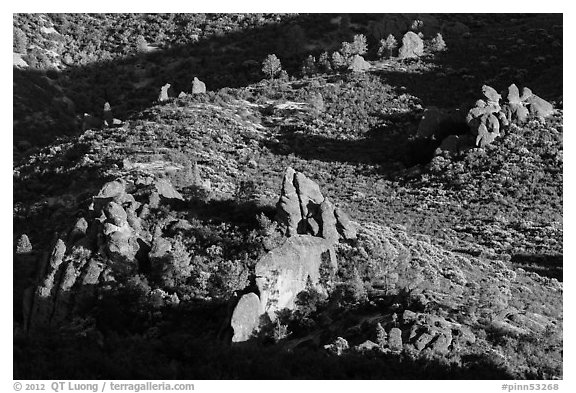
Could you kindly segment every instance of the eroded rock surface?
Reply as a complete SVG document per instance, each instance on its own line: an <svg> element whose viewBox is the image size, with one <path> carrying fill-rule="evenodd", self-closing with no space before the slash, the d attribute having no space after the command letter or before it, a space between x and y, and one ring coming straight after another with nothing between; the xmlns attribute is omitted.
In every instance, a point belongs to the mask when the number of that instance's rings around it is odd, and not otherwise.
<svg viewBox="0 0 576 393"><path fill-rule="evenodd" d="M318 185L303 174L295 171L289 166L284 174L280 198L277 204L277 220L286 227L287 235L292 236L298 234L310 234L316 236L324 234L336 240L336 233L344 239L353 239L355 235L354 225L340 209L336 217L336 209L322 194ZM321 206L326 199L326 203L321 209Z"/></svg>
<svg viewBox="0 0 576 393"><path fill-rule="evenodd" d="M153 235L144 230L137 210L142 206L127 190L127 182L122 178L105 183L93 198L85 217L79 218L68 233L66 240L58 239L51 253L42 263L37 285L27 290L24 297L24 313L25 329L30 332L45 329L57 328L81 309L85 303L94 297L98 287L117 278L138 273L139 269L138 255L143 245L147 254L151 246L147 246ZM181 199L182 197L166 179L157 179L151 182L155 191L170 199ZM150 258L161 252L161 238L155 240ZM140 186L145 190L151 191L149 186Z"/></svg>

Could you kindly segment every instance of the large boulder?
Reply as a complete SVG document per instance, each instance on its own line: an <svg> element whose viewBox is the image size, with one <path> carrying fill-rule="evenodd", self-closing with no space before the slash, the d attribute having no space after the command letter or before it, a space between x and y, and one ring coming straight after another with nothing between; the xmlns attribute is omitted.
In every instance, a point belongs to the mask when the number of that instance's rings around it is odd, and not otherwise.
<svg viewBox="0 0 576 393"><path fill-rule="evenodd" d="M423 55L424 51L424 45L423 41L415 32L409 31L403 36L402 41L402 45L399 51L399 59L417 58Z"/></svg>
<svg viewBox="0 0 576 393"><path fill-rule="evenodd" d="M231 321L231 325L233 329L233 333L232 342L243 342L249 340L258 329L259 327L261 315L260 308L260 298L254 293L249 293L242 296L239 301L234 310Z"/></svg>
<svg viewBox="0 0 576 393"><path fill-rule="evenodd" d="M205 83L201 81L196 77L194 77L192 85L192 94L199 94L206 93L206 87Z"/></svg>
<svg viewBox="0 0 576 393"><path fill-rule="evenodd" d="M351 71L361 73L359 72L364 72L370 69L371 67L370 63L366 61L363 57L359 55L355 55L352 60L348 68Z"/></svg>
<svg viewBox="0 0 576 393"><path fill-rule="evenodd" d="M324 291L320 284L320 267L325 260L334 270L337 264L333 247L330 241L322 238L306 235L297 235L287 239L281 246L269 252L260 259L255 267L256 283L260 292L261 313L267 313L271 321L276 320L276 312L286 308L291 310L295 308L297 295L306 289L307 284L310 283L320 291Z"/></svg>

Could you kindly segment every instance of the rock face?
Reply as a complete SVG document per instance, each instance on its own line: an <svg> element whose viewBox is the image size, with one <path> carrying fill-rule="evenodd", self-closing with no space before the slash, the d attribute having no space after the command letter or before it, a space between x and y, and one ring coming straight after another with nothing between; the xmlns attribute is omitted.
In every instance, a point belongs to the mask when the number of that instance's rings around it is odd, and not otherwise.
<svg viewBox="0 0 576 393"><path fill-rule="evenodd" d="M201 81L196 77L194 77L192 85L192 94L199 94L206 93L206 87L205 83Z"/></svg>
<svg viewBox="0 0 576 393"><path fill-rule="evenodd" d="M158 99L159 102L163 102L168 100L170 96L169 95L169 89L171 88L171 84L168 83L163 86L162 87L159 94Z"/></svg>
<svg viewBox="0 0 576 393"><path fill-rule="evenodd" d="M364 72L370 69L371 65L361 56L359 55L355 55L352 60L348 68L350 71L355 72Z"/></svg>
<svg viewBox="0 0 576 393"><path fill-rule="evenodd" d="M356 230L353 224L341 210L337 211L340 219L336 215L336 210L329 201L321 208L322 203L326 201L317 184L301 173L295 171L289 166L284 174L280 199L277 204L277 220L286 227L286 232L289 237L298 234L310 234L316 236L327 236L334 237L336 232L343 239L354 239Z"/></svg>
<svg viewBox="0 0 576 393"><path fill-rule="evenodd" d="M137 256L143 245L147 245L152 238L151 234L143 230L137 211L142 205L127 190L127 182L121 178L104 184L93 198L85 217L79 218L68 234L66 243L62 238L57 241L50 255L43 261L38 283L24 293L24 314L25 328L28 332L58 327L81 309L87 300L95 298L97 288L109 281L139 271L139 262ZM143 186L145 191L161 193L164 198L183 198L166 179L155 179L150 186ZM157 238L154 251L158 252L162 238ZM145 253L151 247L145 246ZM154 256L151 251L150 259Z"/></svg>
<svg viewBox="0 0 576 393"><path fill-rule="evenodd" d="M418 35L413 32L409 31L403 36L402 41L402 45L399 51L399 58L402 59L413 58L417 58L423 55L424 51L424 44L422 40Z"/></svg>
<svg viewBox="0 0 576 393"><path fill-rule="evenodd" d="M288 167L284 175L280 198L277 204L277 221L285 227L287 237L281 245L268 252L256 263L255 274L259 295L253 294L244 295L234 310L232 321L234 332L233 342L246 341L254 331L258 329L262 320L275 321L277 312L284 309L295 310L298 294L312 287L320 292L326 292L322 285L321 271L336 271L337 264L334 246L341 239L354 239L356 235L355 225L343 211L337 208L326 198L322 194L318 185L304 175Z"/></svg>
<svg viewBox="0 0 576 393"><path fill-rule="evenodd" d="M318 289L322 291L320 284L320 266L325 260L334 270L336 266L335 253L330 241L320 238L307 235L297 235L287 239L281 246L267 253L256 265L256 283L260 292L261 313L267 313L271 321L276 319L276 312L285 308L294 309L296 297L299 293L305 290L308 282Z"/></svg>

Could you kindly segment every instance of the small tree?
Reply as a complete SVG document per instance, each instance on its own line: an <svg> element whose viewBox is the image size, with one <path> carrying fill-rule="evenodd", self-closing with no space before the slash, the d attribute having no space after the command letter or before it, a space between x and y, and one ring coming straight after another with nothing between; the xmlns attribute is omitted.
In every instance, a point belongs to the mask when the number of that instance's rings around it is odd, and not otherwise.
<svg viewBox="0 0 576 393"><path fill-rule="evenodd" d="M392 57L392 55L398 44L396 39L395 38L392 34L389 34L385 41L384 39L380 40L380 46L378 50L378 57L380 58L384 58L385 56L390 57Z"/></svg>
<svg viewBox="0 0 576 393"><path fill-rule="evenodd" d="M334 70L340 70L346 67L347 65L346 59L337 51L332 54L332 66Z"/></svg>
<svg viewBox="0 0 576 393"><path fill-rule="evenodd" d="M265 59L262 64L262 72L270 79L272 79L282 70L280 61L275 54L269 54Z"/></svg>
<svg viewBox="0 0 576 393"><path fill-rule="evenodd" d="M309 55L303 62L301 70L302 74L306 76L311 76L315 74L317 72L316 61L315 57L311 55Z"/></svg>
<svg viewBox="0 0 576 393"><path fill-rule="evenodd" d="M323 72L328 73L332 71L332 65L331 67L329 56L327 52L323 52L319 57L318 61L318 65L319 69Z"/></svg>
<svg viewBox="0 0 576 393"><path fill-rule="evenodd" d="M363 55L367 53L367 42L366 37L362 34L357 34L356 36L355 34L353 41L351 45L353 53L353 55Z"/></svg>
<svg viewBox="0 0 576 393"><path fill-rule="evenodd" d="M432 51L437 52L445 51L447 48L445 41L444 41L442 36L440 33L436 33L438 34L431 40L431 47Z"/></svg>
<svg viewBox="0 0 576 393"><path fill-rule="evenodd" d="M377 342L380 348L383 349L387 346L388 336L385 330L381 324L382 323L377 323L376 328L376 336Z"/></svg>

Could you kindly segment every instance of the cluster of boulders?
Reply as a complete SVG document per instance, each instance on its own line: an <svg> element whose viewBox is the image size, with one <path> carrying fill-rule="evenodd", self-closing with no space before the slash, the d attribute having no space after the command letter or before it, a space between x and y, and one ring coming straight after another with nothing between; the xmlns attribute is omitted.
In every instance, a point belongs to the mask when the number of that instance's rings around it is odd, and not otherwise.
<svg viewBox="0 0 576 393"><path fill-rule="evenodd" d="M351 347L345 338L339 337L330 344L323 346L326 350L338 356L343 354L350 349L359 352L371 351L375 350L387 353L395 353L405 350L414 350L418 352L427 349L437 353L445 354L451 351L460 349L476 342L477 338L470 328L458 323L448 321L443 317L426 313L414 312L410 310L404 310L399 318L396 314L389 318L385 318L376 325L376 341L368 340Z"/></svg>
<svg viewBox="0 0 576 393"><path fill-rule="evenodd" d="M333 271L337 270L337 264L334 246L341 240L356 239L356 226L341 209L335 208L331 201L323 196L317 183L308 178L303 174L288 167L284 176L280 198L277 204L277 221L285 230L286 238L281 245L265 254L256 264L255 271L258 293L251 292L242 296L234 310L231 322L234 333L232 340L236 342L246 341L257 331L263 323L274 321L278 311L285 309L293 310L296 306L296 296L310 285L324 294L327 290L321 286L321 265Z"/></svg>
<svg viewBox="0 0 576 393"><path fill-rule="evenodd" d="M281 193L277 206L277 220L286 227L286 235L291 236L298 234L308 234L321 237L330 241L334 241L341 237L345 239L352 239L356 237L356 231L347 214L340 209L335 207L329 199L323 196L317 183L307 177L302 173L296 171L289 166L285 172L283 179Z"/></svg>
<svg viewBox="0 0 576 393"><path fill-rule="evenodd" d="M504 129L512 124L521 125L527 121L530 116L542 121L553 113L554 109L552 104L536 95L529 88L524 87L521 94L516 84L510 84L503 100L501 95L493 88L487 85L482 86L483 98L476 101L475 105L464 115L464 111L457 109L442 110L436 107L430 107L425 110L418 127L417 138L428 138L442 141L436 152L437 155L443 152L458 153L472 147L484 147L492 143L503 134ZM468 132L458 134L452 134L454 128L459 128L458 124L464 125Z"/></svg>
<svg viewBox="0 0 576 393"><path fill-rule="evenodd" d="M97 288L122 276L126 277L138 271L144 254L150 250L154 235L143 228L142 222L149 214L151 207L157 207L160 203L184 199L166 179L158 178L139 185L139 191L146 190L148 202L138 202L128 190L129 185L123 178L106 183L94 197L85 217L80 217L66 236L58 238L50 254L45 257L41 264L40 280L36 286L26 290L24 298L24 315L25 327L27 331L56 327L71 315L76 313L93 294ZM19 242L18 250L24 251L32 248L23 237Z"/></svg>
<svg viewBox="0 0 576 393"><path fill-rule="evenodd" d="M161 87L158 97L158 102L163 102L167 101L171 98L176 96L174 92L170 83L168 83ZM202 94L207 92L205 83L201 81L196 77L193 78L191 94ZM181 98L186 96L186 92L180 92L178 97Z"/></svg>

